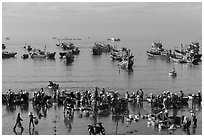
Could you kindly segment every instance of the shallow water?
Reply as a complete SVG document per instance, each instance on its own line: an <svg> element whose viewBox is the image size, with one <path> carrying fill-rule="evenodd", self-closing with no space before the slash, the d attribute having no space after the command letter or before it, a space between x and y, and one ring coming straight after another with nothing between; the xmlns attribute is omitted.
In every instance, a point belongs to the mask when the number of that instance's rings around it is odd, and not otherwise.
<svg viewBox="0 0 204 137"><path fill-rule="evenodd" d="M14 91L25 90L32 92L48 85L48 81L53 81L60 84L60 90L65 89L70 89L74 91L80 90L83 91L87 89L93 92L94 86L98 86L101 90L103 87L108 90L116 90L120 93L123 93L127 91L132 92L138 89L142 88L146 94L155 93L161 93L165 90L176 93L182 90L186 93L197 93L199 90L202 91L202 62L197 65L172 63L165 59L147 59L146 50L150 49L153 41L149 40L141 40L120 38L123 41L116 43L112 43L113 45L117 45L118 48L124 45L130 49L135 57L135 64L133 68L133 72L129 72L118 68L117 63L112 61L109 54L103 54L100 56L92 56L90 47L92 47L96 41L102 41L99 39L84 39L74 42L76 46L79 46L81 51L79 55L75 57L75 61L71 65L66 65L63 59L59 59L60 48L55 46L56 40L49 40L47 43L33 41L31 44L32 47L39 47L44 48L45 43L48 51L56 51L56 60L40 59L21 59L20 56L25 52L23 48L24 41L19 42L15 42L15 39L6 42L7 51L17 51L18 53L16 58L2 60L2 92L6 92L9 88ZM60 122L56 122L58 129L57 134L88 134L86 127L90 121L89 119L79 119L75 118L73 122L71 131L69 133L63 122L63 116L61 112L62 108L55 108L60 111L56 111L53 106L48 112L47 118L43 118L36 130L41 134L53 134L53 122L55 115ZM135 123L128 126L123 124L119 124L118 134L167 134L164 132L155 131L151 128L147 128L146 121L140 121L139 123ZM2 126L3 134L14 134L11 130L14 123L12 119L21 108L17 108L14 112L7 110L3 105L2 110L3 121ZM111 121L111 117L104 118L101 118L107 131L107 134L115 134L115 123ZM173 49L173 44L179 45L179 43L174 43L171 41L162 41L164 44L164 48ZM173 66L176 69L178 76L174 78L169 76L168 73ZM201 123L196 130L196 134L202 134ZM202 114L200 110L197 114L199 123L202 120ZM26 121L27 113L29 113L23 110L22 117L26 119L24 125L27 125ZM178 130L173 134L183 134L183 132ZM23 134L28 134L28 130L26 128ZM32 106L28 108L32 110ZM51 114L56 112L56 115ZM135 130L139 132L132 132Z"/></svg>
<svg viewBox="0 0 204 137"><path fill-rule="evenodd" d="M79 111L74 111L74 117L72 121L64 121L63 108L55 104L52 107L45 111L44 112L42 108L39 112L43 114L46 113L46 117L39 118L39 124L34 128L35 134L46 135L55 135L53 134L62 135L68 134L75 135L84 135L82 134L88 135L87 126L93 122L93 118L91 113L89 117L86 117L84 113L82 118L79 117ZM97 121L102 122L105 129L107 135L120 134L124 134L128 135L135 134L143 135L160 134L169 134L165 129L160 131L156 128L152 126L148 126L146 119L140 119L139 122L128 123L125 119L123 123L121 119L117 121L112 118L111 112L109 116L98 116ZM34 132L29 132L28 125L29 120L28 116L28 112L30 111L34 112L34 116L37 116L37 111L34 111L32 106L30 102L29 108L25 109L21 107L16 107L13 111L9 111L7 107L3 106L3 110L2 115L3 119L2 132L5 135L10 135L15 134L12 129L15 123L16 112L21 112L21 117L23 120L22 125L23 123L24 130L22 134L24 135L28 134L32 134ZM130 114L134 115L139 113L142 115L146 114L151 113L150 104L144 103L142 108L139 108L130 104L129 105ZM186 115L190 117L190 115L191 106L189 102L189 106L183 108L177 111L177 116ZM197 128L190 128L190 134L202 134L202 121L198 120ZM197 106L195 110L198 119L201 119L202 117L201 113L202 109ZM179 128L171 134L186 134L188 133ZM173 115L173 110L169 110L169 115ZM116 125L118 121L118 126Z"/></svg>

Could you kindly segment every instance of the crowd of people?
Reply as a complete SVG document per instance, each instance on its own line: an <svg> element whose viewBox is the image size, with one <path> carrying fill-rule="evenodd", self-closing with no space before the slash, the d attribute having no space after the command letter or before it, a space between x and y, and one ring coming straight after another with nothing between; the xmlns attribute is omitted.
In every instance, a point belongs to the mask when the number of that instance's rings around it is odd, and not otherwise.
<svg viewBox="0 0 204 137"><path fill-rule="evenodd" d="M196 94L190 94L186 95L183 91L180 91L179 94L166 91L161 94L155 95L156 94L144 95L143 89L136 90L136 92L130 93L128 91L124 94L120 94L114 91L106 91L103 87L103 89L99 91L99 88L95 87L95 91L91 92L87 90L83 91L79 91L75 92L66 90L61 90L61 91L54 89L52 95L46 95L42 87L40 91L33 92L33 98L32 98L34 110L41 107L47 108L53 104L53 102L63 105L64 109L64 113L68 114L70 117L76 109L81 111L86 110L91 111L94 113L99 113L103 112L108 111L112 112L112 115L122 115L127 118L129 114L128 102L131 102L133 104L137 104L137 107L141 107L144 101L148 101L151 105L151 108L157 109L158 111L153 112L147 117L150 124L152 122L157 123L158 128L165 128L174 129L175 125L179 125L184 129L188 129L191 124L195 127L197 126L197 119L195 113L192 113L192 118L185 116L178 117L176 116L171 117L168 112L170 108L171 109L178 108L184 104L188 104L189 99L192 99L192 103L196 103L200 105L202 100L202 97L200 91ZM18 95L24 103L29 101L29 96L28 92L19 91ZM13 92L10 90L6 94L2 97L6 99L9 103L16 99ZM20 117L20 113L17 114L16 122L13 128L14 130L17 126L23 130L24 129L21 123L24 120ZM29 114L29 128L34 127L38 122L34 123L34 119L38 119L32 115L31 111Z"/></svg>

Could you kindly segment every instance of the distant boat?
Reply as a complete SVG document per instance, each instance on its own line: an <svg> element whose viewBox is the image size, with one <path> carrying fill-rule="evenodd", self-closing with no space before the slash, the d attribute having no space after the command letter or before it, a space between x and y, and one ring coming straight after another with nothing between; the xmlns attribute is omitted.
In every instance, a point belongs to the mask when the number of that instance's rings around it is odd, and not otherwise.
<svg viewBox="0 0 204 137"><path fill-rule="evenodd" d="M32 51L33 48L31 47L32 46L25 43L24 48L28 51Z"/></svg>
<svg viewBox="0 0 204 137"><path fill-rule="evenodd" d="M169 72L169 74L168 72L169 76L177 76L177 73L175 72Z"/></svg>
<svg viewBox="0 0 204 137"><path fill-rule="evenodd" d="M8 38L7 36L6 40L10 40L9 36Z"/></svg>
<svg viewBox="0 0 204 137"><path fill-rule="evenodd" d="M199 60L197 59L196 59L189 57L184 56L182 57L170 56L170 60L174 62L183 63L187 63L198 64Z"/></svg>
<svg viewBox="0 0 204 137"><path fill-rule="evenodd" d="M25 53L27 54L23 54L21 57L22 59L26 59L29 58L29 54Z"/></svg>
<svg viewBox="0 0 204 137"><path fill-rule="evenodd" d="M151 49L147 51L146 50L148 57L169 57L167 56L171 53L168 53L171 51L165 50L164 51L163 44L160 42L156 42L152 43L152 49Z"/></svg>
<svg viewBox="0 0 204 137"><path fill-rule="evenodd" d="M47 52L46 55L47 53L47 57L45 58L50 59L55 59L55 56L56 52Z"/></svg>
<svg viewBox="0 0 204 137"><path fill-rule="evenodd" d="M131 70L134 63L134 57L132 54L130 57L129 56L127 60L122 60L121 63L120 61L118 65L122 68L125 69Z"/></svg>
<svg viewBox="0 0 204 137"><path fill-rule="evenodd" d="M101 55L102 53L102 47L96 43L95 44L94 48L93 46L92 49L93 55Z"/></svg>
<svg viewBox="0 0 204 137"><path fill-rule="evenodd" d="M18 53L12 52L10 53L6 51L4 51L2 52L2 56L3 60L5 58L9 58L16 57L14 56Z"/></svg>
<svg viewBox="0 0 204 137"><path fill-rule="evenodd" d="M109 38L106 40L116 41L120 41L120 38Z"/></svg>
<svg viewBox="0 0 204 137"><path fill-rule="evenodd" d="M74 55L70 52L69 52L65 55L66 61L66 63L70 63L74 61Z"/></svg>

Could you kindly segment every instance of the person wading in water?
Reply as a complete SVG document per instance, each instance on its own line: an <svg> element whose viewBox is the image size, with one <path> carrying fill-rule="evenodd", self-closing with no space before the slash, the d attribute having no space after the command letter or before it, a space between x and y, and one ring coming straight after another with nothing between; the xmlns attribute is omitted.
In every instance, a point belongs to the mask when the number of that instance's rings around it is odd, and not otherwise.
<svg viewBox="0 0 204 137"><path fill-rule="evenodd" d="M34 117L31 111L29 114L30 121L29 119L29 129L31 128L31 124L32 122L33 128L35 127L34 122Z"/></svg>

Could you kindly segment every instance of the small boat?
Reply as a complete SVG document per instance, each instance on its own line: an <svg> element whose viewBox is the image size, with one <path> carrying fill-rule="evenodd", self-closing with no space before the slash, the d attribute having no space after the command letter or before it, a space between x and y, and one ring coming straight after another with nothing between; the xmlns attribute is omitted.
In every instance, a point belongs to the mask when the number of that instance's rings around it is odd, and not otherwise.
<svg viewBox="0 0 204 137"><path fill-rule="evenodd" d="M56 52L47 52L47 59L55 59L55 56Z"/></svg>
<svg viewBox="0 0 204 137"><path fill-rule="evenodd" d="M59 54L61 59L62 58L65 56L66 56L67 52L60 52Z"/></svg>
<svg viewBox="0 0 204 137"><path fill-rule="evenodd" d="M35 53L31 53L30 52L31 58L46 58L48 56L45 54L41 54Z"/></svg>
<svg viewBox="0 0 204 137"><path fill-rule="evenodd" d="M94 48L93 46L92 49L93 55L101 55L102 53L102 47L96 43L95 44Z"/></svg>
<svg viewBox="0 0 204 137"><path fill-rule="evenodd" d="M150 51L152 50L148 51L147 52L148 57L157 57L161 56L161 53L156 51Z"/></svg>
<svg viewBox="0 0 204 137"><path fill-rule="evenodd" d="M2 52L2 56L3 60L5 58L9 58L16 57L14 56L18 53L12 52L10 53L6 51L4 51Z"/></svg>
<svg viewBox="0 0 204 137"><path fill-rule="evenodd" d="M25 44L24 47L27 51L32 51L33 47L32 49L31 45L29 45Z"/></svg>
<svg viewBox="0 0 204 137"><path fill-rule="evenodd" d="M20 57L23 59L25 59L29 58L29 54L24 54Z"/></svg>
<svg viewBox="0 0 204 137"><path fill-rule="evenodd" d="M56 46L60 46L60 44L56 43Z"/></svg>
<svg viewBox="0 0 204 137"><path fill-rule="evenodd" d="M66 61L66 63L70 63L74 61L74 55L70 52L69 52L65 55Z"/></svg>
<svg viewBox="0 0 204 137"><path fill-rule="evenodd" d="M49 81L49 86L48 84L47 88L54 89L58 89L59 88L59 84L54 83L51 81Z"/></svg>
<svg viewBox="0 0 204 137"><path fill-rule="evenodd" d="M61 48L62 46L63 50L71 50L75 48L74 43L70 42L68 43L65 42L61 43Z"/></svg>
<svg viewBox="0 0 204 137"><path fill-rule="evenodd" d="M120 41L120 38L109 38L106 40L116 41Z"/></svg>
<svg viewBox="0 0 204 137"><path fill-rule="evenodd" d="M134 56L132 54L130 57L129 56L127 60L123 59L124 60L118 63L120 64L118 64L121 68L131 70L134 63L134 58L133 60Z"/></svg>
<svg viewBox="0 0 204 137"><path fill-rule="evenodd" d="M113 60L120 61L121 63L122 59L122 56L117 55L119 56L115 55L117 54L112 54L110 55L112 59Z"/></svg>
<svg viewBox="0 0 204 137"><path fill-rule="evenodd" d="M77 55L80 53L80 49L78 47L74 47L74 49L72 49L72 54Z"/></svg>
<svg viewBox="0 0 204 137"><path fill-rule="evenodd" d="M169 76L177 76L177 73L175 72L169 72L169 74L168 72Z"/></svg>

